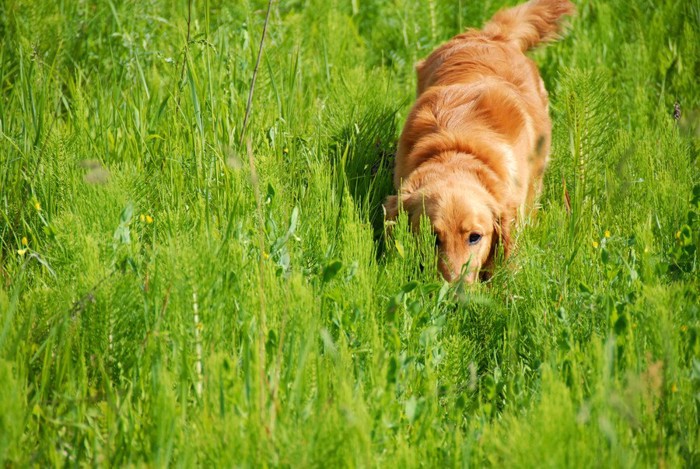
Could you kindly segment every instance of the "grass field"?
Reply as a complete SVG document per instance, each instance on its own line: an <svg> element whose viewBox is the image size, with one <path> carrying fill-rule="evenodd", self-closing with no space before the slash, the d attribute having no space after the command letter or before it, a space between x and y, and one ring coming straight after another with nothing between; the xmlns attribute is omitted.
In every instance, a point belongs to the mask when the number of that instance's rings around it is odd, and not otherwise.
<svg viewBox="0 0 700 469"><path fill-rule="evenodd" d="M507 2L500 0L287 0L273 3L246 134L241 141L242 126L267 6L266 1L180 0L6 0L0 4L0 461L2 467L53 466L156 466L430 467L469 466L548 467L700 467L700 272L700 0L580 1L567 38L533 53L550 92L554 148L538 215L517 233L517 251L488 282L468 288L445 284L437 273L430 230L412 237L403 215L391 235L383 236L380 202L389 193L396 140L415 93L414 63L452 35L486 20Z"/></svg>

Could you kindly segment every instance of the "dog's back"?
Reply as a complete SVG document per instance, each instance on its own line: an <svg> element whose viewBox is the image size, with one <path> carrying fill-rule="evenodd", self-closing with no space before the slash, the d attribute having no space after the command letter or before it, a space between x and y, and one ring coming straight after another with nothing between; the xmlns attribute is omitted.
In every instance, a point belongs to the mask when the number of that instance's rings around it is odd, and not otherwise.
<svg viewBox="0 0 700 469"><path fill-rule="evenodd" d="M524 4L498 12L481 30L470 30L458 35L434 51L428 58L417 65L419 95L429 86L455 83L455 79L461 76L465 81L483 74L489 75L495 72L500 75L506 72L504 78L519 81L517 75L522 73L522 53L546 41L556 39L560 28L560 22L563 17L574 13L574 6L567 0L533 0ZM534 76L539 76L535 67ZM444 83L445 78L449 83Z"/></svg>

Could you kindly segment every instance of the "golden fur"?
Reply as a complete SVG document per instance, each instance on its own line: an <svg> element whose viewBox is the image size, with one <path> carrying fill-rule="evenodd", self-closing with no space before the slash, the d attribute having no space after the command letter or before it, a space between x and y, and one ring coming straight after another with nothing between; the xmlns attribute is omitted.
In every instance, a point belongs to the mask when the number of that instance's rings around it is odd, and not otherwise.
<svg viewBox="0 0 700 469"><path fill-rule="evenodd" d="M459 278L464 268L464 279L472 283L491 264L500 243L506 256L512 251L511 228L534 204L541 188L542 176L549 154L551 130L547 94L535 64L523 53L541 42L556 38L562 16L573 13L574 6L567 0L534 0L516 7L500 11L480 30L470 30L457 36L437 49L416 67L418 78L418 97L407 119L399 141L394 172L394 184L400 196L389 196L385 203L386 219L395 218L401 205L408 213L412 226L417 229L421 215L428 215L436 236L441 274L449 281Z"/></svg>

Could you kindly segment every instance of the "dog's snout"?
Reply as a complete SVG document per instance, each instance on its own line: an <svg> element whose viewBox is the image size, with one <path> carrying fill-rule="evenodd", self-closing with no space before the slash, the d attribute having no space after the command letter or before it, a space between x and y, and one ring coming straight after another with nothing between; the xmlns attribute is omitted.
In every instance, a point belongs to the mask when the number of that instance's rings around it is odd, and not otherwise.
<svg viewBox="0 0 700 469"><path fill-rule="evenodd" d="M454 282L461 278L465 282L469 284L474 283L476 277L476 273L468 269L468 263L463 265L455 266L446 255L440 254L438 266L440 273L445 280L449 282ZM463 276L462 271L465 271Z"/></svg>

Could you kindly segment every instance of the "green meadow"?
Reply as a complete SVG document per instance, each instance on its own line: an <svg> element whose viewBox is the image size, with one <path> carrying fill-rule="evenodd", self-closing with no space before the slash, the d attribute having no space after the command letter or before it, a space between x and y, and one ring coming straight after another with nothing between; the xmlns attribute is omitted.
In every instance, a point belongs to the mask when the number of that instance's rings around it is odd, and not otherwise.
<svg viewBox="0 0 700 469"><path fill-rule="evenodd" d="M415 94L414 64L442 42L469 27L478 27L511 0L281 0L272 3L250 108L246 111L268 5L264 0L6 0L0 3L0 466L369 467L700 467L700 0L579 0L565 38L529 54L539 65L551 99L554 144L538 212L518 230L516 254L499 262L491 280L472 286L445 284L436 271L434 240L427 225L414 237L403 214L387 234L380 203L392 192L391 175L396 142Z"/></svg>

